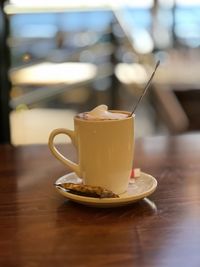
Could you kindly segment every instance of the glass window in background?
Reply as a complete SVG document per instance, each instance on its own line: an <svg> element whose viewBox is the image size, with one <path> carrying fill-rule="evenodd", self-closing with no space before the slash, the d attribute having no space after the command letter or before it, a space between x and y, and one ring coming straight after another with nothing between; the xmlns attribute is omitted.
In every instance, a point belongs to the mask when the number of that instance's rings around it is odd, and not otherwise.
<svg viewBox="0 0 200 267"><path fill-rule="evenodd" d="M29 1L13 0L5 7L10 23L10 30L9 43L11 54L11 64L10 75L12 83L11 98L10 104L12 109L11 116L11 132L13 144L47 142L48 134L52 128L65 127L66 119L70 121L67 125L72 125L72 118L75 113L87 110L101 103L109 104L113 73L113 54L118 63L153 65L155 58L159 58L166 64L181 54L181 47L185 46L193 49L198 49L199 38L198 33L199 20L198 16L199 4L193 6L190 1L166 1L162 0L156 1L94 1L75 1L66 3L70 1L46 1L45 5L40 1ZM158 130L153 125L153 129L145 129L146 125L152 126L151 119L145 114L142 119L141 132L148 135ZM131 97L123 97L123 105L127 108L131 101ZM79 78L86 76L86 81L82 83ZM173 80L173 75L169 74L168 80ZM128 95L127 91L123 90L123 95ZM178 74L174 72L174 77L178 78ZM113 35L116 42L113 44ZM184 29L187 33L183 36ZM49 127L46 126L49 120Z"/></svg>
<svg viewBox="0 0 200 267"><path fill-rule="evenodd" d="M9 43L11 54L11 64L10 75L12 83L11 98L10 104L12 109L10 116L11 132L12 144L47 143L48 135L53 128L72 126L73 117L76 113L89 108L95 100L92 85L97 76L97 72L102 65L103 69L109 65L110 57L109 53L110 45L109 29L112 18L112 13L108 10L100 7L91 9L80 5L73 7L61 1L52 5L52 1L46 2L46 6L36 1L33 2L13 1L4 8L9 15L10 27ZM103 90L107 90L109 85L105 72L101 84L104 84ZM97 86L97 90L103 88ZM62 137L57 141L63 141Z"/></svg>
<svg viewBox="0 0 200 267"><path fill-rule="evenodd" d="M149 32L151 21L150 9L153 1L143 1L138 5L138 1L119 1L118 6L116 1L83 1L73 1L73 3L66 3L66 1L48 1L44 3L40 1L24 1L12 0L5 8L10 20L10 31L9 44L11 52L11 66L10 75L12 83L11 98L10 104L12 109L10 117L11 125L11 135L13 144L47 143L48 134L52 128L65 127L69 118L68 126L72 124L72 117L78 112L89 109L99 103L109 103L112 67L112 48L111 25L113 21L113 10L123 9L130 30L134 28L135 47L147 53L153 49ZM88 82L80 84L79 78L85 75ZM140 40L145 38L146 49L139 45ZM68 76L69 82L73 80L73 86L69 85L66 80ZM127 53L122 59L127 58Z"/></svg>

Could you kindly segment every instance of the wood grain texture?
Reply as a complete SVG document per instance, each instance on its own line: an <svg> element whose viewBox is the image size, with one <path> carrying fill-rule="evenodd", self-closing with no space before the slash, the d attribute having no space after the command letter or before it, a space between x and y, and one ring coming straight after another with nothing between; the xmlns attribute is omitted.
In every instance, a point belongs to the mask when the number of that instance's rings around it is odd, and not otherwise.
<svg viewBox="0 0 200 267"><path fill-rule="evenodd" d="M7 145L0 145L0 266L8 267L67 266L114 266L167 267L188 266L193 267L200 266L200 134L174 137L159 137L136 140L135 166L155 176L159 183L156 191L148 200L144 200L126 207L107 209L101 209L85 207L68 201L56 193L53 184L56 179L69 171L63 165L53 158L46 146L36 146L14 147ZM68 152L73 160L76 158L74 149L70 145L61 147L61 149Z"/></svg>

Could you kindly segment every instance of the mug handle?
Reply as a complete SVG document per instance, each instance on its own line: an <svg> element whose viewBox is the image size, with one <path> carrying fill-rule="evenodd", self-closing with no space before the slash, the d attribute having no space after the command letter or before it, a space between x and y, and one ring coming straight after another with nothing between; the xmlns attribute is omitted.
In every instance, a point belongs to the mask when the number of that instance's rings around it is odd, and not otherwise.
<svg viewBox="0 0 200 267"><path fill-rule="evenodd" d="M58 128L60 129L54 129L50 134L49 138L48 145L53 155L60 161L68 167L73 171L80 177L81 177L80 167L79 165L64 157L58 150L55 146L54 143L54 138L59 134L64 134L70 137L73 143L74 143L75 136L75 132L71 130L62 128Z"/></svg>

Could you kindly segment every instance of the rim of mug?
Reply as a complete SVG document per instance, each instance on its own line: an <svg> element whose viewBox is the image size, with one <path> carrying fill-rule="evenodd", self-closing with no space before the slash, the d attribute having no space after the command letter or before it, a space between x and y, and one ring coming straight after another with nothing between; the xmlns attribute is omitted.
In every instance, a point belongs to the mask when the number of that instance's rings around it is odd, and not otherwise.
<svg viewBox="0 0 200 267"><path fill-rule="evenodd" d="M113 122L129 120L133 118L133 119L135 118L135 114L132 114L132 116L124 117L126 118L114 119L97 119L89 120L77 117L76 115L74 118L74 120L87 122L90 123L106 123L111 122L109 123ZM108 110L111 112L116 113L120 113L130 115L131 113L132 112L121 110Z"/></svg>

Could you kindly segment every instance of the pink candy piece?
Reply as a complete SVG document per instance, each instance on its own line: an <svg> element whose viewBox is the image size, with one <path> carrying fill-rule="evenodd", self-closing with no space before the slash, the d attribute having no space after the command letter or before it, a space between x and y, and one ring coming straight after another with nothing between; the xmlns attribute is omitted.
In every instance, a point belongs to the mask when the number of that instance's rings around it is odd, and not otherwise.
<svg viewBox="0 0 200 267"><path fill-rule="evenodd" d="M132 170L130 178L136 178L140 177L140 172L141 174L140 168L136 168L132 169Z"/></svg>

